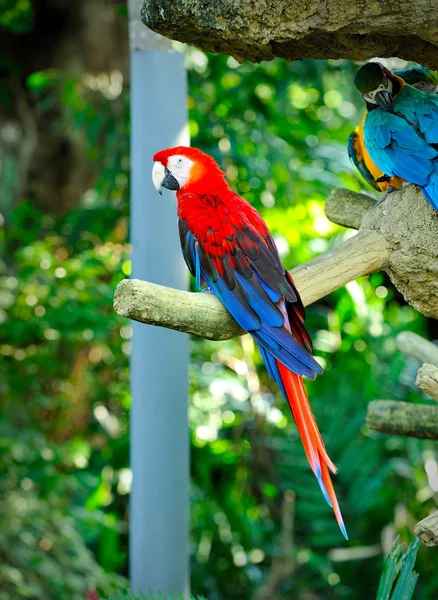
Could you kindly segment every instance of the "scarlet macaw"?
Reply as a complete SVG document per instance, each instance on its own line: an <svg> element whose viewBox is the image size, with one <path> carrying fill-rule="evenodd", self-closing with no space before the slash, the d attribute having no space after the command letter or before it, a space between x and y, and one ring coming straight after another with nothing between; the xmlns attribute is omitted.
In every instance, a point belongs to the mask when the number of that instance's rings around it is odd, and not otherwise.
<svg viewBox="0 0 438 600"><path fill-rule="evenodd" d="M348 152L351 160L361 174L365 181L375 189L382 192L386 192L389 186L399 190L402 187L403 181L400 177L389 178L384 175L371 159L364 143L364 124L367 113L366 111L359 126L350 135L348 139ZM438 73L427 69L421 66L416 66L401 70L394 71L395 75L401 78L408 84L423 92L433 92L438 93Z"/></svg>
<svg viewBox="0 0 438 600"><path fill-rule="evenodd" d="M438 96L433 93L422 93L413 87L405 84L404 80L396 75L379 63L370 62L359 69L355 77L355 85L365 100L368 112L364 124L364 143L373 162L389 177L399 177L407 182L419 185L423 193L434 209L438 211Z"/></svg>
<svg viewBox="0 0 438 600"><path fill-rule="evenodd" d="M179 232L184 259L198 286L203 282L219 299L242 328L250 333L257 342L269 374L276 382L289 404L304 446L306 455L326 500L333 509L343 535L348 539L329 471L336 472L336 468L328 456L309 404L302 379L304 375L312 379L322 372L322 368L312 356L312 343L304 325L305 311L298 292L291 276L283 267L274 241L260 214L247 202L233 191L224 178L224 174L212 157L194 148L180 146L155 153L152 181L159 192L164 188L176 191Z"/></svg>

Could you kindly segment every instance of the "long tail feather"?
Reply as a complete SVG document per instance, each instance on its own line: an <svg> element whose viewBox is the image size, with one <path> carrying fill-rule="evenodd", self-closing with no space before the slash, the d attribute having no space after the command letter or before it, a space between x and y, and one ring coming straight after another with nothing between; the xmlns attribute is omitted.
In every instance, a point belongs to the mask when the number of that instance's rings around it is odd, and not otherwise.
<svg viewBox="0 0 438 600"><path fill-rule="evenodd" d="M301 377L293 373L277 360L275 360L281 382L282 390L288 401L301 438L308 461L317 479L323 494L328 504L332 507L342 534L348 539L344 523L330 476L329 469L336 474L336 468L328 456L322 438L315 421Z"/></svg>

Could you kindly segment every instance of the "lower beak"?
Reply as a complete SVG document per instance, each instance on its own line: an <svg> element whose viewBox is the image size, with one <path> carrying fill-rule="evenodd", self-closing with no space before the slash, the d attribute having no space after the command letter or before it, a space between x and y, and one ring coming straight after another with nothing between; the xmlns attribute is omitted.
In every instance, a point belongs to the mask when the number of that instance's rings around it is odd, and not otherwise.
<svg viewBox="0 0 438 600"><path fill-rule="evenodd" d="M394 109L393 102L391 94L387 91L380 91L375 94L375 103L386 111L393 113Z"/></svg>
<svg viewBox="0 0 438 600"><path fill-rule="evenodd" d="M178 182L171 172L159 162L155 162L153 168L152 172L152 176L153 184L156 190L161 194L163 188L176 191L180 187Z"/></svg>
<svg viewBox="0 0 438 600"><path fill-rule="evenodd" d="M166 188L167 189L175 191L179 190L180 186L177 180L170 171L166 168L165 169L165 177L163 181L162 182L162 187Z"/></svg>

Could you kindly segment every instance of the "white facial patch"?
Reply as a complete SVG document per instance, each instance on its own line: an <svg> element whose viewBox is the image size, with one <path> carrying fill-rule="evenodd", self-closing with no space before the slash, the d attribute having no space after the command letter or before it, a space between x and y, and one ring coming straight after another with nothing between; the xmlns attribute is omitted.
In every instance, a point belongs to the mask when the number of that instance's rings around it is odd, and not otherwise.
<svg viewBox="0 0 438 600"><path fill-rule="evenodd" d="M172 175L177 181L181 189L186 183L189 179L191 170L194 164L194 162L188 158L182 155L176 155L169 157L167 167Z"/></svg>
<svg viewBox="0 0 438 600"><path fill-rule="evenodd" d="M392 81L388 79L387 81L387 85L381 84L376 89L372 91L367 94L364 94L364 97L367 102L374 104L379 104L375 101L375 97L378 92L386 91L390 93L392 93L392 87L393 89Z"/></svg>
<svg viewBox="0 0 438 600"><path fill-rule="evenodd" d="M421 81L416 83L411 84L412 86L413 87L418 89L423 92L430 92L437 93L438 91L438 85L432 82Z"/></svg>

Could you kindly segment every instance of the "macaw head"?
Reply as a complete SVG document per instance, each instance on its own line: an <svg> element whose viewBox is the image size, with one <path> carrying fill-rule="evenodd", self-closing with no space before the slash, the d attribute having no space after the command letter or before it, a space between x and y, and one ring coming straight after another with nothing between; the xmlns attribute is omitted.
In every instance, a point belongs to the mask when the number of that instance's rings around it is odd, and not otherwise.
<svg viewBox="0 0 438 600"><path fill-rule="evenodd" d="M211 157L198 149L184 146L179 146L174 148L163 150L156 153L153 158L154 162L152 173L152 177L153 183L158 192L162 195L162 188L178 191L189 191L195 193L205 189L205 191L213 186L219 177L223 182L224 173L220 169L215 160Z"/></svg>
<svg viewBox="0 0 438 600"><path fill-rule="evenodd" d="M369 62L361 67L357 72L354 79L354 84L363 97L367 105L368 110L372 110L376 108L380 107L389 112L394 112L393 105L393 99L401 90L405 84L402 78L397 76L381 64L376 62Z"/></svg>
<svg viewBox="0 0 438 600"><path fill-rule="evenodd" d="M418 65L418 66L411 67L401 70L394 71L395 75L401 78L408 84L423 92L427 92L438 93L438 72L429 70L422 66Z"/></svg>

